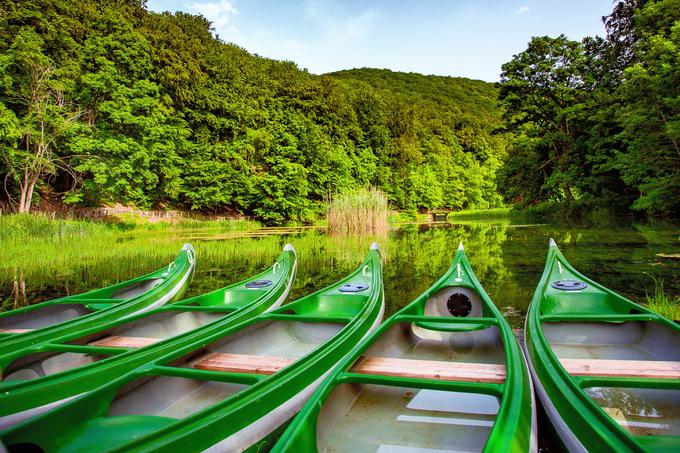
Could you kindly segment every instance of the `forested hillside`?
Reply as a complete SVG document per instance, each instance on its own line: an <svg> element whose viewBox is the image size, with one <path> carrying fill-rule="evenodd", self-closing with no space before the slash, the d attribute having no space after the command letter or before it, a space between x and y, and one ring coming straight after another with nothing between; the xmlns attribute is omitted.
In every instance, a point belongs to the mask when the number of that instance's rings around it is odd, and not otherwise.
<svg viewBox="0 0 680 453"><path fill-rule="evenodd" d="M295 63L265 59L215 38L207 19L181 12L159 14L147 11L143 0L5 0L0 7L0 205L27 212L42 199L83 208L115 203L142 208L244 213L270 224L311 219L322 213L329 197L349 189L371 186L382 188L395 208L408 211L442 208L488 208L507 203L519 206L548 205L563 212L565 207L631 209L660 217L680 216L680 0L626 0L614 3L612 14L604 19L608 35L573 41L563 35L533 37L527 48L500 68L501 82L496 85L474 80L367 69L356 69L318 76L297 67Z"/></svg>
<svg viewBox="0 0 680 453"><path fill-rule="evenodd" d="M323 211L324 201L334 193L355 187L376 186L385 191L396 208L414 211L419 208L485 208L500 203L494 180L505 153L505 137L491 133L500 123L496 89L490 84L471 80L367 70L356 70L322 76L311 75L291 62L280 62L254 56L239 47L216 40L206 19L184 13L151 14L140 0L9 0L0 5L0 173L5 183L0 198L26 212L37 199L55 199L77 206L95 206L117 202L142 208L174 208L250 214L268 223L309 219Z"/></svg>

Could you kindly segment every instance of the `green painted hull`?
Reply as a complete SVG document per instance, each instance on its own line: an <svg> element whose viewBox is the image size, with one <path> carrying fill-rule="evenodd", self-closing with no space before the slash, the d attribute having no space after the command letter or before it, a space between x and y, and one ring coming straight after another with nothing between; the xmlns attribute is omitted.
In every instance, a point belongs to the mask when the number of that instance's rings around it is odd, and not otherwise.
<svg viewBox="0 0 680 453"><path fill-rule="evenodd" d="M23 356L14 359L25 363L15 370L9 369L0 387L0 427L7 427L43 412L56 403L103 386L111 381L144 365L156 358L197 342L204 337L255 317L268 310L278 307L288 295L293 282L297 264L296 254L292 246L288 245L271 268L253 277L214 291L124 319L93 327L72 335L34 346ZM140 337L159 341L141 348L110 347L93 345L99 340L114 337ZM267 281L267 286L250 288L254 282ZM82 364L73 358L75 353L80 358L88 358ZM26 357L38 359L33 363L27 362ZM10 380L16 375L18 380Z"/></svg>
<svg viewBox="0 0 680 453"><path fill-rule="evenodd" d="M218 451L242 450L256 445L291 418L323 375L380 322L384 306L384 299L380 258L376 245L358 269L340 282L256 318L205 336L187 345L179 346L172 352L156 358L122 378L35 418L0 433L0 438L7 447L24 443L36 445L46 451L198 451L213 447ZM200 369L195 365L204 361L206 355L227 353L249 356L276 356L291 362L271 374ZM339 291L346 284L367 285L361 291L350 293Z"/></svg>
<svg viewBox="0 0 680 453"><path fill-rule="evenodd" d="M4 369L14 358L24 354L34 346L49 341L54 341L111 321L118 320L142 311L151 309L180 298L190 283L195 267L195 253L191 244L185 244L175 260L167 267L137 278L101 289L49 301L0 314L0 370ZM7 333L11 330L27 330L22 333Z"/></svg>
<svg viewBox="0 0 680 453"><path fill-rule="evenodd" d="M527 356L534 379L537 393L562 442L569 451L678 451L680 447L680 380L623 377L577 376L568 373L558 359L651 360L680 361L680 326L594 282L575 270L562 255L555 243L551 240L545 267L528 312L525 329ZM563 290L557 281L573 280L584 283L586 288Z"/></svg>
<svg viewBox="0 0 680 453"><path fill-rule="evenodd" d="M510 327L477 280L461 246L449 271L428 290L381 325L379 329L360 343L329 375L292 422L274 447L274 452L339 451L426 451L536 451L535 415L530 378L523 355ZM362 371L356 368L372 359L419 360L402 369L407 373L416 370L427 361L448 362L473 362L498 365L506 364L505 383L476 382L407 376L391 373L387 375Z"/></svg>

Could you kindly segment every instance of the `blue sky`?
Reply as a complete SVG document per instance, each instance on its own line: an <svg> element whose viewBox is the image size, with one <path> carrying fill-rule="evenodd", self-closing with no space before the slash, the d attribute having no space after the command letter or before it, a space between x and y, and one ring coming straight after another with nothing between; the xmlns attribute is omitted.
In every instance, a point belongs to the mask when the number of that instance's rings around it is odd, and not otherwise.
<svg viewBox="0 0 680 453"><path fill-rule="evenodd" d="M344 0L148 0L148 9L156 11L184 11L202 14L213 22L216 33L225 41L235 43L252 53L283 60L291 60L315 74L358 67L373 67L440 75L461 76L490 81L498 81L501 65L523 50L532 36L565 34L572 39L604 33L601 16L609 14L613 6L612 0L546 0L542 1L440 0L376 0L370 1Z"/></svg>

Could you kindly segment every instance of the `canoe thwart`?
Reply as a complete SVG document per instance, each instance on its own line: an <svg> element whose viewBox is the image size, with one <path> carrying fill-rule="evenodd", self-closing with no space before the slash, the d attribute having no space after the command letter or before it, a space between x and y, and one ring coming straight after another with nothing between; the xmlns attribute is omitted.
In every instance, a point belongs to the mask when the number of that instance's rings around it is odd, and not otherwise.
<svg viewBox="0 0 680 453"><path fill-rule="evenodd" d="M269 375L275 373L294 362L295 360L283 357L254 355L223 353L208 353L193 363L193 368L201 370L241 373L248 373Z"/></svg>
<svg viewBox="0 0 680 453"><path fill-rule="evenodd" d="M106 347L133 348L141 348L161 341L162 340L157 338L139 337L115 336L109 336L97 341L90 343L91 346Z"/></svg>
<svg viewBox="0 0 680 453"><path fill-rule="evenodd" d="M353 367L351 371L356 373L422 379L462 381L492 383L504 383L506 376L506 365L424 360L391 358L387 357L369 357Z"/></svg>
<svg viewBox="0 0 680 453"><path fill-rule="evenodd" d="M680 362L674 361L619 360L595 359L571 359L561 358L560 362L567 372L573 375L580 376L614 377L631 378L649 378L672 379L680 379Z"/></svg>
<svg viewBox="0 0 680 453"><path fill-rule="evenodd" d="M30 332L34 329L0 329L0 334L18 334Z"/></svg>

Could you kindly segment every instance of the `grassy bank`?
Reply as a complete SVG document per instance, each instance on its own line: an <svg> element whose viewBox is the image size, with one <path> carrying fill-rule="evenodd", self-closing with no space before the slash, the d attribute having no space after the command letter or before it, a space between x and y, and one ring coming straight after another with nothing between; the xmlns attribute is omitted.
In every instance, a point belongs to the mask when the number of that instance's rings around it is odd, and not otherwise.
<svg viewBox="0 0 680 453"><path fill-rule="evenodd" d="M491 220L501 218L508 218L512 216L514 212L513 208L508 207L506 208L497 208L482 210L465 210L450 212L447 216L447 220Z"/></svg>
<svg viewBox="0 0 680 453"><path fill-rule="evenodd" d="M171 222L150 222L147 218L130 215L124 215L114 216L100 220L78 219L55 219L39 214L13 214L0 216L0 242L35 240L46 241L63 241L75 238L116 234L131 231L168 232L192 229L206 229L224 231L244 231L257 229L262 226L257 222L242 219L206 221L188 219Z"/></svg>
<svg viewBox="0 0 680 453"><path fill-rule="evenodd" d="M565 222L572 224L603 226L632 220L630 211L610 206L598 205L579 200L570 205L565 202L545 202L534 205L521 207L517 206L479 210L463 210L449 213L447 217L448 221L475 220L487 220L512 219L517 221L538 222Z"/></svg>

